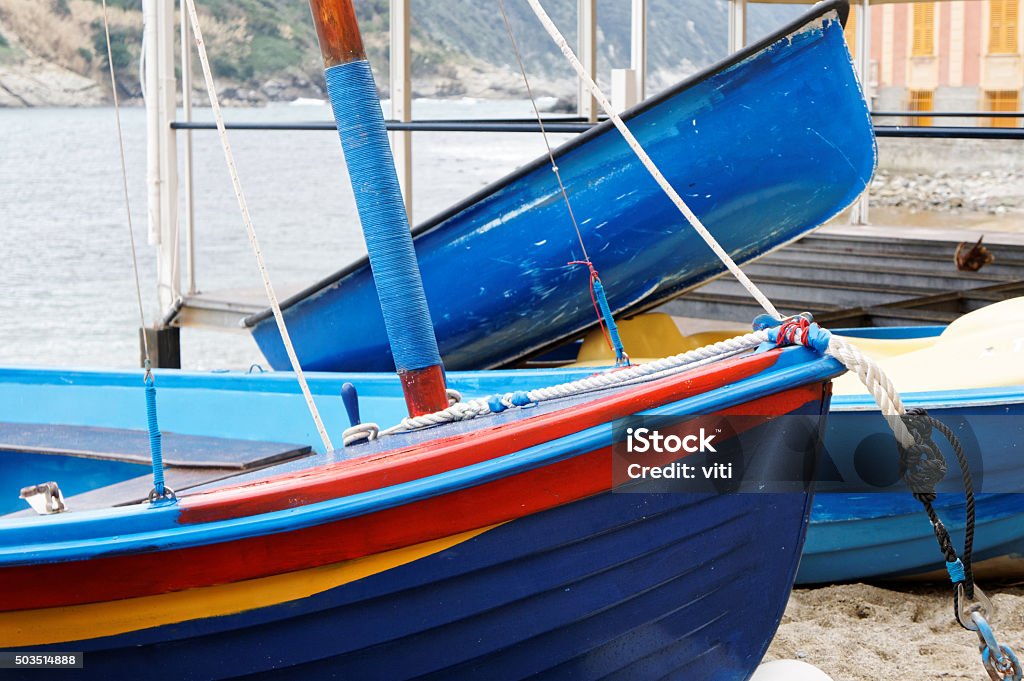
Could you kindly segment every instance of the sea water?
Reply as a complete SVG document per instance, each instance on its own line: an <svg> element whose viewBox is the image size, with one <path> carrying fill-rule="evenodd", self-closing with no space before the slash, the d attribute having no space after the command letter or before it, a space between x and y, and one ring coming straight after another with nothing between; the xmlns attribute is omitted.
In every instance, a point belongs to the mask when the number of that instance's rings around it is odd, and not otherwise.
<svg viewBox="0 0 1024 681"><path fill-rule="evenodd" d="M138 316L113 108L89 109L0 109L0 365L23 365L128 368L139 366ZM240 177L273 282L284 294L308 285L366 254L337 134L330 132L228 131ZM545 152L538 134L414 132L413 221L422 221ZM215 131L193 131L196 278L198 291L263 290ZM147 212L145 111L131 106L121 110L127 157L129 196L147 324L159 314L156 287L156 249L148 239ZM264 360L248 333L182 329L183 367L196 369L245 368ZM484 118L533 116L529 101L417 100L413 105L415 118ZM301 106L283 104L254 109L226 109L227 121L284 122L331 121L327 104L307 101ZM197 110L195 119L210 120L209 110ZM185 134L178 132L180 168ZM553 143L565 142L569 135L551 135ZM184 288L184 237L182 233L182 272Z"/></svg>

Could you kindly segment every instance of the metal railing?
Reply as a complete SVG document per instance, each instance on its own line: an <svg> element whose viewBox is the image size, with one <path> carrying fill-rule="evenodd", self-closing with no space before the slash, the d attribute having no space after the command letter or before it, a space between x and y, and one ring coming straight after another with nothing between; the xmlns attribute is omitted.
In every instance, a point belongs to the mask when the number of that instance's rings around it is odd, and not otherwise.
<svg viewBox="0 0 1024 681"><path fill-rule="evenodd" d="M535 119L437 119L408 121L386 120L387 130L425 132L486 132L499 133L540 132L540 127ZM1024 139L1024 128L1007 128L980 126L934 126L874 125L875 134L879 137L981 139ZM336 131L334 121L289 123L228 122L226 128L236 130L267 131ZM871 112L872 117L903 117L1024 118L1024 113L1008 112ZM544 119L544 128L547 132L564 133L581 133L597 125L574 117ZM211 122L175 121L170 126L176 130L213 130L217 127Z"/></svg>

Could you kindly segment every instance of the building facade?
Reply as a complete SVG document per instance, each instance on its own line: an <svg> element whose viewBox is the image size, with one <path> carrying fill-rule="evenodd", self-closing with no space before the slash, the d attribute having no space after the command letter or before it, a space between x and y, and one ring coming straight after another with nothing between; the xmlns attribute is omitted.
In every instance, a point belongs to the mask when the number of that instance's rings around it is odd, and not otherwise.
<svg viewBox="0 0 1024 681"><path fill-rule="evenodd" d="M873 111L920 111L923 115L900 121L879 119L875 122L925 125L943 125L1022 126L1024 119L981 116L957 118L932 118L926 112L1021 112L1024 87L1024 33L1019 17L1019 0L941 0L937 2L895 2L872 5L870 9L870 71L866 80ZM847 37L852 46L861 7L856 7L847 26Z"/></svg>

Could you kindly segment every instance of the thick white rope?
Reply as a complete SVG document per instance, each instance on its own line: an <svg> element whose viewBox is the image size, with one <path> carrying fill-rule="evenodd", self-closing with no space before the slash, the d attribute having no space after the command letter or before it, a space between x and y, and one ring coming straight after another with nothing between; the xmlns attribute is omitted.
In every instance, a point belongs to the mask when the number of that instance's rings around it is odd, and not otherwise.
<svg viewBox="0 0 1024 681"><path fill-rule="evenodd" d="M835 358L845 367L856 374L872 396L900 444L906 449L916 442L901 418L906 412L899 394L886 374L871 360L846 338L832 334L829 343L827 353Z"/></svg>
<svg viewBox="0 0 1024 681"><path fill-rule="evenodd" d="M504 408L514 408L606 389L655 380L669 374L692 369L754 348L770 339L768 331L760 330L666 358L628 368L593 375L579 380L517 393L510 392L496 397ZM901 418L906 412L899 395L889 379L876 364L845 338L830 333L827 353L857 375L875 400L902 447L912 446L915 441ZM383 431L372 422L345 430L345 445L349 445L387 435L481 417L495 412L492 397L452 403L447 409L429 414L406 418L396 425ZM793 339L793 344L803 344L803 330L797 330Z"/></svg>
<svg viewBox="0 0 1024 681"><path fill-rule="evenodd" d="M299 383L306 402L326 451L333 451L333 446L321 418L300 365L287 329L279 303L269 277L241 186L227 134L195 6L194 0L185 0L196 46L203 71L206 87L234 190L251 246L254 252L267 296L274 314L275 319L292 368Z"/></svg>
<svg viewBox="0 0 1024 681"><path fill-rule="evenodd" d="M781 319L780 315L772 303L736 264L666 179L615 111L611 104L597 85L591 78L564 38L545 11L538 0L528 0L531 7L545 29L573 67L583 84L599 104L622 135L628 145L658 184L704 241L741 284L774 319Z"/></svg>
<svg viewBox="0 0 1024 681"><path fill-rule="evenodd" d="M768 333L762 330L729 339L670 357L631 367L594 375L574 381L523 392L523 398L531 404L557 399L653 379L670 372L675 372L683 368L691 369L703 362L709 362L753 348L768 340ZM490 398L478 399L455 403L445 410L415 417L406 417L398 425L379 432L381 436L447 423L472 419L491 413ZM507 408L513 408L517 393L510 392L500 396L500 403Z"/></svg>

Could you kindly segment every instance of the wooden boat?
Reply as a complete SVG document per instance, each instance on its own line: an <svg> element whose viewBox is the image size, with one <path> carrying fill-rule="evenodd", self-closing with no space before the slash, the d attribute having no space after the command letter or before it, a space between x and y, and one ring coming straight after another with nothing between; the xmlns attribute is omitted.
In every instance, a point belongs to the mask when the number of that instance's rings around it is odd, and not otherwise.
<svg viewBox="0 0 1024 681"><path fill-rule="evenodd" d="M816 228L850 204L868 184L875 162L873 130L845 43L841 23L848 10L846 2L825 2L774 34L630 110L621 116L672 184L737 262L749 261ZM448 370L492 368L509 364L580 335L598 324L587 291L589 272L566 262L584 259L545 155L414 229L416 249L443 360ZM600 273L614 314L625 317L655 306L724 272L720 263L686 223L607 121L555 150L555 156L585 242ZM284 302L284 312L303 368L333 371L389 371L393 364L368 262L363 259ZM289 364L269 310L246 321L271 367L285 370Z"/></svg>
<svg viewBox="0 0 1024 681"><path fill-rule="evenodd" d="M642 367L621 369L542 392L520 390L525 381L553 383L559 372L445 374L439 361L375 88L350 1L312 0L313 18L397 367L397 376L355 375L363 401L337 376L159 374L161 435L150 374L0 369L0 487L29 501L39 514L0 516L0 649L67 661L61 652L84 652L83 679L142 678L158 672L187 679L432 678L648 678L747 679L762 656L782 614L796 571L812 498L811 476L837 362L805 347L762 348L760 335L715 357L682 356L654 373ZM754 475L726 484L735 494L720 494L720 479L672 486L629 470L675 470L680 451L639 458L629 449L630 426L649 421ZM216 120L223 126L195 7L187 4ZM834 11L791 37L797 43L837 22ZM353 423L336 451L326 431L338 429L344 407ZM485 398L448 406L452 388ZM35 669L15 668L3 678L34 678ZM358 420L362 417L401 426L382 431ZM141 465L150 449L154 489ZM244 217L248 215L236 175L232 176ZM256 233L245 221L258 259Z"/></svg>
<svg viewBox="0 0 1024 681"><path fill-rule="evenodd" d="M835 329L877 362L899 388L906 408L922 408L952 428L965 447L978 497L975 551L981 572L1018 577L1024 573L1024 521L1024 471L1020 443L1024 441L1024 345L1024 297L996 303L967 314L948 326ZM898 477L898 454L892 432L857 378L849 374L836 381L825 442L825 455L797 583L820 583L869 578L926 575L946 579L930 524L922 517L920 504L909 493ZM684 337L667 315L643 315L618 326L627 348L640 357L657 357L685 351L735 335L743 329L722 329ZM963 545L965 502L959 470L948 444L936 438L950 466L934 506L956 541ZM572 349L585 372L614 360L600 334L593 334Z"/></svg>
<svg viewBox="0 0 1024 681"><path fill-rule="evenodd" d="M745 435L746 451L767 472L792 481L817 458L817 429L828 401L827 380L839 365L801 347L736 358L636 386L587 394L330 452L308 452L315 435L291 375L158 373L169 485L181 485L176 503L140 503L150 485L138 373L8 369L0 371L0 475L4 512L23 486L53 479L66 488L68 513L40 516L15 513L0 517L0 650L85 652L84 679L141 678L156 669L178 678L473 678L662 677L744 679L752 673L779 622L795 575L812 495L806 487L781 493L719 494L711 492L652 494L613 485L613 422L638 414L685 417L738 411L762 420ZM387 423L405 413L397 378L365 374L353 378L363 393L363 416ZM522 373L450 374L449 385L471 396L526 387ZM332 430L343 420L342 375L317 375L309 382ZM807 421L795 440L778 432L780 413ZM4 679L36 678L37 670L5 670ZM529 380L561 378L564 371L529 372Z"/></svg>

